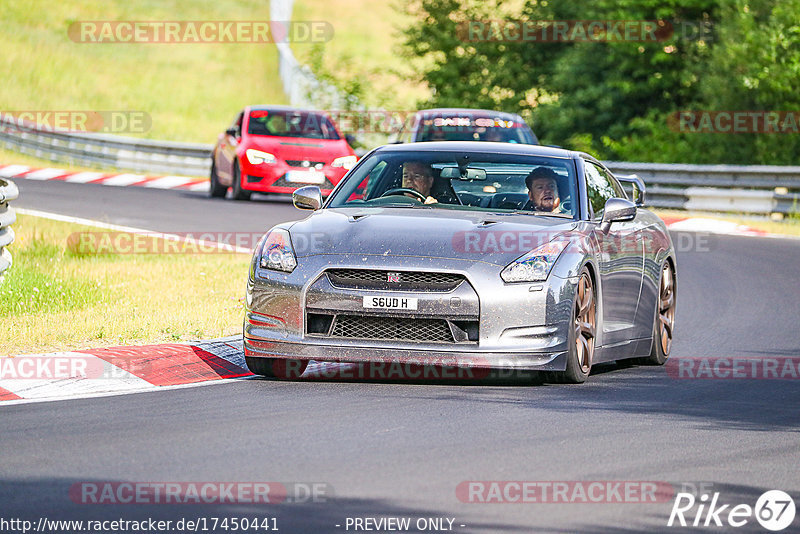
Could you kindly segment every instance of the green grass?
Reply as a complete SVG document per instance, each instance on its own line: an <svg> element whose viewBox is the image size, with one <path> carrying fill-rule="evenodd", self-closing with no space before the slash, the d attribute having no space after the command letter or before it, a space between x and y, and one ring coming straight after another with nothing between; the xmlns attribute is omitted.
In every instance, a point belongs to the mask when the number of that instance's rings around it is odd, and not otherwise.
<svg viewBox="0 0 800 534"><path fill-rule="evenodd" d="M97 232L97 229L20 214L14 228L18 236L10 248L14 262L0 287L0 355L4 355L116 345L182 341L233 335L241 332L244 290L249 257L242 254L170 254L78 255L67 247L69 236L76 232Z"/></svg>
<svg viewBox="0 0 800 534"><path fill-rule="evenodd" d="M152 119L152 128L142 136L155 139L212 143L243 105L260 103L286 103L278 75L276 48L268 44L91 44L73 42L66 33L71 22L91 20L145 21L160 20L269 20L269 2L262 0L221 0L201 3L184 0L107 0L100 2L85 0L15 0L0 3L0 18L3 22L0 59L4 82L0 86L0 111L40 110L124 110L145 111Z"/></svg>
<svg viewBox="0 0 800 534"><path fill-rule="evenodd" d="M77 310L100 297L98 285L79 278L56 276L52 275L54 265L61 261L63 254L59 247L41 234L36 232L34 227L34 232L27 241L26 245L14 258L14 270L9 272L0 288L0 316L20 316L26 314L39 314L44 311L55 312Z"/></svg>

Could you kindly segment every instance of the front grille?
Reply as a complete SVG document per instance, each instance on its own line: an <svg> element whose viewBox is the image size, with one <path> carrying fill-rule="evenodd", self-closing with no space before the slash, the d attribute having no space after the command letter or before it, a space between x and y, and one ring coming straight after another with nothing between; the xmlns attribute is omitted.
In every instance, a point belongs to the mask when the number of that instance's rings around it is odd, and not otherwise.
<svg viewBox="0 0 800 534"><path fill-rule="evenodd" d="M271 185L277 187L291 187L296 188L301 187L304 185L308 185L301 182L290 182L286 180L284 176L282 176ZM333 184L330 180L326 178L324 184L317 184L315 183L310 185L317 185L323 190L329 190L333 188Z"/></svg>
<svg viewBox="0 0 800 534"><path fill-rule="evenodd" d="M384 340L420 341L433 342L450 342L455 342L447 321L440 319L418 319L362 316L350 315L338 315L335 320L331 334L332 337Z"/></svg>
<svg viewBox="0 0 800 534"><path fill-rule="evenodd" d="M312 167L316 167L317 165L324 166L325 162L320 161L298 160L286 160L287 165L294 167L300 167L305 168ZM307 165L302 164L306 161Z"/></svg>
<svg viewBox="0 0 800 534"><path fill-rule="evenodd" d="M342 288L355 289L419 290L424 291L450 291L456 288L465 278L459 274L432 272L402 271L357 269L329 269L327 274L332 285Z"/></svg>

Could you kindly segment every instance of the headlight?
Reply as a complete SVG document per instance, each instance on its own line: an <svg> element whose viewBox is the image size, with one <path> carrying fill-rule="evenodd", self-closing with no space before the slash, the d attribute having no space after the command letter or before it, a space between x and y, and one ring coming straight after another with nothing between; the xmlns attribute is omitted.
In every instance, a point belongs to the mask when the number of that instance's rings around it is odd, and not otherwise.
<svg viewBox="0 0 800 534"><path fill-rule="evenodd" d="M332 163L332 167L341 167L347 170L351 169L356 165L357 161L357 156L347 156L336 158Z"/></svg>
<svg viewBox="0 0 800 534"><path fill-rule="evenodd" d="M555 263L569 242L565 240L560 240L544 244L517 259L506 267L501 273L501 278L506 282L530 282L545 281Z"/></svg>
<svg viewBox="0 0 800 534"><path fill-rule="evenodd" d="M250 163L255 165L264 163L271 164L276 163L276 157L272 154L258 150L252 149L246 149L246 157Z"/></svg>
<svg viewBox="0 0 800 534"><path fill-rule="evenodd" d="M291 242L290 236L288 231L283 229L277 229L270 231L265 240L261 251L260 266L262 268L291 273L297 265L297 262Z"/></svg>

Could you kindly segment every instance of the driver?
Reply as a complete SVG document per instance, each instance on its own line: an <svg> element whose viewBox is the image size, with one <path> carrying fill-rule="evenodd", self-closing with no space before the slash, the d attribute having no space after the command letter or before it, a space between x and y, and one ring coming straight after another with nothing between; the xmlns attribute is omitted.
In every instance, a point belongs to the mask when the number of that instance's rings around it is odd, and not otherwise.
<svg viewBox="0 0 800 534"><path fill-rule="evenodd" d="M431 166L425 163L417 161L411 161L403 164L402 177L402 187L415 190L426 197L424 204L438 203L438 201L430 195L434 180L434 171ZM405 193L406 196L419 199L417 196Z"/></svg>
<svg viewBox="0 0 800 534"><path fill-rule="evenodd" d="M542 211L552 213L561 213L559 208L561 201L559 195L557 182L559 177L552 169L545 167L537 167L532 170L526 178L525 182L528 189L529 200L523 208L529 210Z"/></svg>
<svg viewBox="0 0 800 534"><path fill-rule="evenodd" d="M285 117L281 114L272 114L269 119L268 126L270 133L275 134L285 134L289 132L289 128Z"/></svg>
<svg viewBox="0 0 800 534"><path fill-rule="evenodd" d="M505 141L501 132L495 127L491 127L493 128L488 128L485 134L484 141L491 142L503 142Z"/></svg>

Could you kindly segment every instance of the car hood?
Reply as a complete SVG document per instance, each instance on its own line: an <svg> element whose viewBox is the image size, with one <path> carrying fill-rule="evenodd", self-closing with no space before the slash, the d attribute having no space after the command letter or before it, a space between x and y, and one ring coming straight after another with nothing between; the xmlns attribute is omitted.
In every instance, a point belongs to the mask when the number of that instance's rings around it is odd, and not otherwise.
<svg viewBox="0 0 800 534"><path fill-rule="evenodd" d="M296 138L287 138L264 136L250 136L246 147L264 151L274 154L284 160L299 160L322 161L329 164L334 158L354 154L344 139L335 140Z"/></svg>
<svg viewBox="0 0 800 534"><path fill-rule="evenodd" d="M459 211L446 208L339 208L319 210L306 219L290 225L289 230L297 257L316 255L369 255L455 259L496 264L503 267L515 259L564 232L568 232L576 227L576 221L561 218L537 216L530 214L511 214Z"/></svg>

